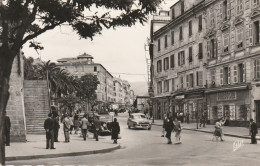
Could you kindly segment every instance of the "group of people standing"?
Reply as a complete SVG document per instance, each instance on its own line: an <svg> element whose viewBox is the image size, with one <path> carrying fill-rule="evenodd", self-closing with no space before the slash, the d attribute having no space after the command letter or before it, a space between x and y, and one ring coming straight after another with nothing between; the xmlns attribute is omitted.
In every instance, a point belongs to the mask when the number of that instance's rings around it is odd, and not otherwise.
<svg viewBox="0 0 260 166"><path fill-rule="evenodd" d="M182 128L181 127L181 122L178 117L170 117L166 114L164 114L163 123L162 137L166 137L168 141L168 144L172 144L171 136L172 132L175 132L176 144L180 144L181 142L181 134L180 136ZM166 136L165 134L166 131Z"/></svg>
<svg viewBox="0 0 260 166"><path fill-rule="evenodd" d="M49 113L47 118L44 123L44 128L46 132L46 149L55 149L54 146L54 142L58 142L58 134L60 126L59 123L59 118L57 114L53 113Z"/></svg>

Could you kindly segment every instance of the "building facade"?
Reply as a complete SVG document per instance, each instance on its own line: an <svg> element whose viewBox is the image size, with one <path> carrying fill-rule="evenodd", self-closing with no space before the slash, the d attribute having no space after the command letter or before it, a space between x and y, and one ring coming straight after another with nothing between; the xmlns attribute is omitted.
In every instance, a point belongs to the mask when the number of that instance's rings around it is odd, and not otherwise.
<svg viewBox="0 0 260 166"><path fill-rule="evenodd" d="M163 113L174 113L183 112L185 115L188 111L192 120L198 119L203 111L207 111L209 121L213 124L216 119L223 117L229 121L231 125L247 125L249 119L254 118L260 127L260 109L259 105L260 93L260 56L259 52L260 46L259 35L260 5L258 0L180 0L170 8L169 14L172 20L166 25L158 30L152 35L153 43L153 69L154 110L156 118L161 118Z"/></svg>
<svg viewBox="0 0 260 166"><path fill-rule="evenodd" d="M83 76L83 75L90 74L96 75L100 83L99 85L98 83L96 94L97 92L97 101L99 101L105 103L113 102L114 100L114 93L113 76L108 72L104 66L98 63L94 63L93 61L93 57L92 56L85 53L81 55L80 55L76 58L63 58L56 61L58 61L57 65L66 70L71 74L79 78Z"/></svg>

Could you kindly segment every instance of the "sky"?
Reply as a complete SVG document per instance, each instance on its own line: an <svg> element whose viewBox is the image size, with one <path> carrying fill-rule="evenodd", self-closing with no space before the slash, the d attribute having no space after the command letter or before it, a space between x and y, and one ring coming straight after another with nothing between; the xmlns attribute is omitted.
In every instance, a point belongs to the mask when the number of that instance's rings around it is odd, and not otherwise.
<svg viewBox="0 0 260 166"><path fill-rule="evenodd" d="M150 29L149 21L143 25L139 23L131 27L118 27L115 29L103 29L102 34L94 37L93 40L89 39L80 39L78 35L73 30L67 26L57 27L53 30L47 32L38 37L36 41L41 43L44 49L38 53L33 49L28 47L28 43L23 47L23 51L26 57L40 58L44 61L50 60L57 63L57 59L71 57L76 57L81 54L86 53L91 55L94 57L93 62L102 64L114 77L119 77L130 82L147 82L147 67L146 58L149 58L149 52L145 50L145 45L149 37ZM166 0L160 7L165 10L169 10L169 7L173 5L177 0Z"/></svg>

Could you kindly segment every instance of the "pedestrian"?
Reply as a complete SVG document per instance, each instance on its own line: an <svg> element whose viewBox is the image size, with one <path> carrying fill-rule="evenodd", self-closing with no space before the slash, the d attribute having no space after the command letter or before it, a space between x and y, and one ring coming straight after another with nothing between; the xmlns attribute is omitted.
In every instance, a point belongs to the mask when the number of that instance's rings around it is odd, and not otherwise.
<svg viewBox="0 0 260 166"><path fill-rule="evenodd" d="M74 127L74 122L73 124L74 119L72 113L69 118L70 122L70 133L71 135Z"/></svg>
<svg viewBox="0 0 260 166"><path fill-rule="evenodd" d="M167 114L164 114L163 121L163 125L161 138L162 137L166 136L165 135L165 129L168 122L168 119Z"/></svg>
<svg viewBox="0 0 260 166"><path fill-rule="evenodd" d="M87 134L87 130L89 123L88 119L87 118L87 114L84 114L84 116L81 121L81 129L83 137L83 140L86 140Z"/></svg>
<svg viewBox="0 0 260 166"><path fill-rule="evenodd" d="M59 117L57 111L52 111L52 116L54 123L54 142L59 142L58 139L59 127L60 129L59 121Z"/></svg>
<svg viewBox="0 0 260 166"><path fill-rule="evenodd" d="M201 114L200 124L200 128L202 124L204 126L202 127L207 127L205 126L206 120L206 115L207 117L206 112L207 111L203 111L202 116Z"/></svg>
<svg viewBox="0 0 260 166"><path fill-rule="evenodd" d="M131 110L128 110L129 118L131 114Z"/></svg>
<svg viewBox="0 0 260 166"><path fill-rule="evenodd" d="M93 138L97 140L96 141L100 140L98 138L97 127L93 119L91 126L91 128L93 132Z"/></svg>
<svg viewBox="0 0 260 166"><path fill-rule="evenodd" d="M251 144L257 144L256 135L257 134L258 134L257 126L253 119L250 119L251 129L250 134L251 132Z"/></svg>
<svg viewBox="0 0 260 166"><path fill-rule="evenodd" d="M215 130L214 135L217 139L218 137L222 140L220 141L224 141L223 138L223 127L224 123L222 118L218 119L215 125Z"/></svg>
<svg viewBox="0 0 260 166"><path fill-rule="evenodd" d="M48 117L44 122L44 128L46 132L46 149L49 149L50 146L50 149L55 149L54 146L54 127L55 123L54 125L55 122L52 117L52 113L50 113L49 112Z"/></svg>
<svg viewBox="0 0 260 166"><path fill-rule="evenodd" d="M171 138L171 134L174 128L173 118L171 117L170 116L168 123L167 121L165 129L166 131L166 137L168 140L168 144L172 144Z"/></svg>
<svg viewBox="0 0 260 166"><path fill-rule="evenodd" d="M174 125L174 129L176 140L176 144L181 144L181 140L180 142L181 134L180 136L181 132L182 129L181 128L181 123L178 118L175 118Z"/></svg>
<svg viewBox="0 0 260 166"><path fill-rule="evenodd" d="M65 140L65 142L70 142L70 137L69 133L71 125L71 122L67 114L66 113L63 121L63 125Z"/></svg>
<svg viewBox="0 0 260 166"><path fill-rule="evenodd" d="M78 134L80 124L79 117L78 111L74 116L74 126L75 134Z"/></svg>
<svg viewBox="0 0 260 166"><path fill-rule="evenodd" d="M5 144L6 146L10 146L10 132L11 124L9 116L6 115L6 112L4 112L4 126L5 124L4 130L4 134Z"/></svg>
<svg viewBox="0 0 260 166"><path fill-rule="evenodd" d="M190 113L188 111L186 114L186 122L189 123L189 119Z"/></svg>
<svg viewBox="0 0 260 166"><path fill-rule="evenodd" d="M112 143L117 144L118 134L119 136L120 131L120 127L118 121L117 123L117 118L114 118L114 121L112 122L111 129L112 133L111 134L111 139L115 141Z"/></svg>

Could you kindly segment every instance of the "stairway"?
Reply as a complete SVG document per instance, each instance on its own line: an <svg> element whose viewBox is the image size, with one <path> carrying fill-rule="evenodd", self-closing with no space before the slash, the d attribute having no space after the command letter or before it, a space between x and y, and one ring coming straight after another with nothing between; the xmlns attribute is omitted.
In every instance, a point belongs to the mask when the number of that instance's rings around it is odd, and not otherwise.
<svg viewBox="0 0 260 166"><path fill-rule="evenodd" d="M44 125L44 120L47 119L49 111L50 111L49 100L47 84L47 80L25 80L24 83L24 100L25 108L26 126L27 134L45 134Z"/></svg>

